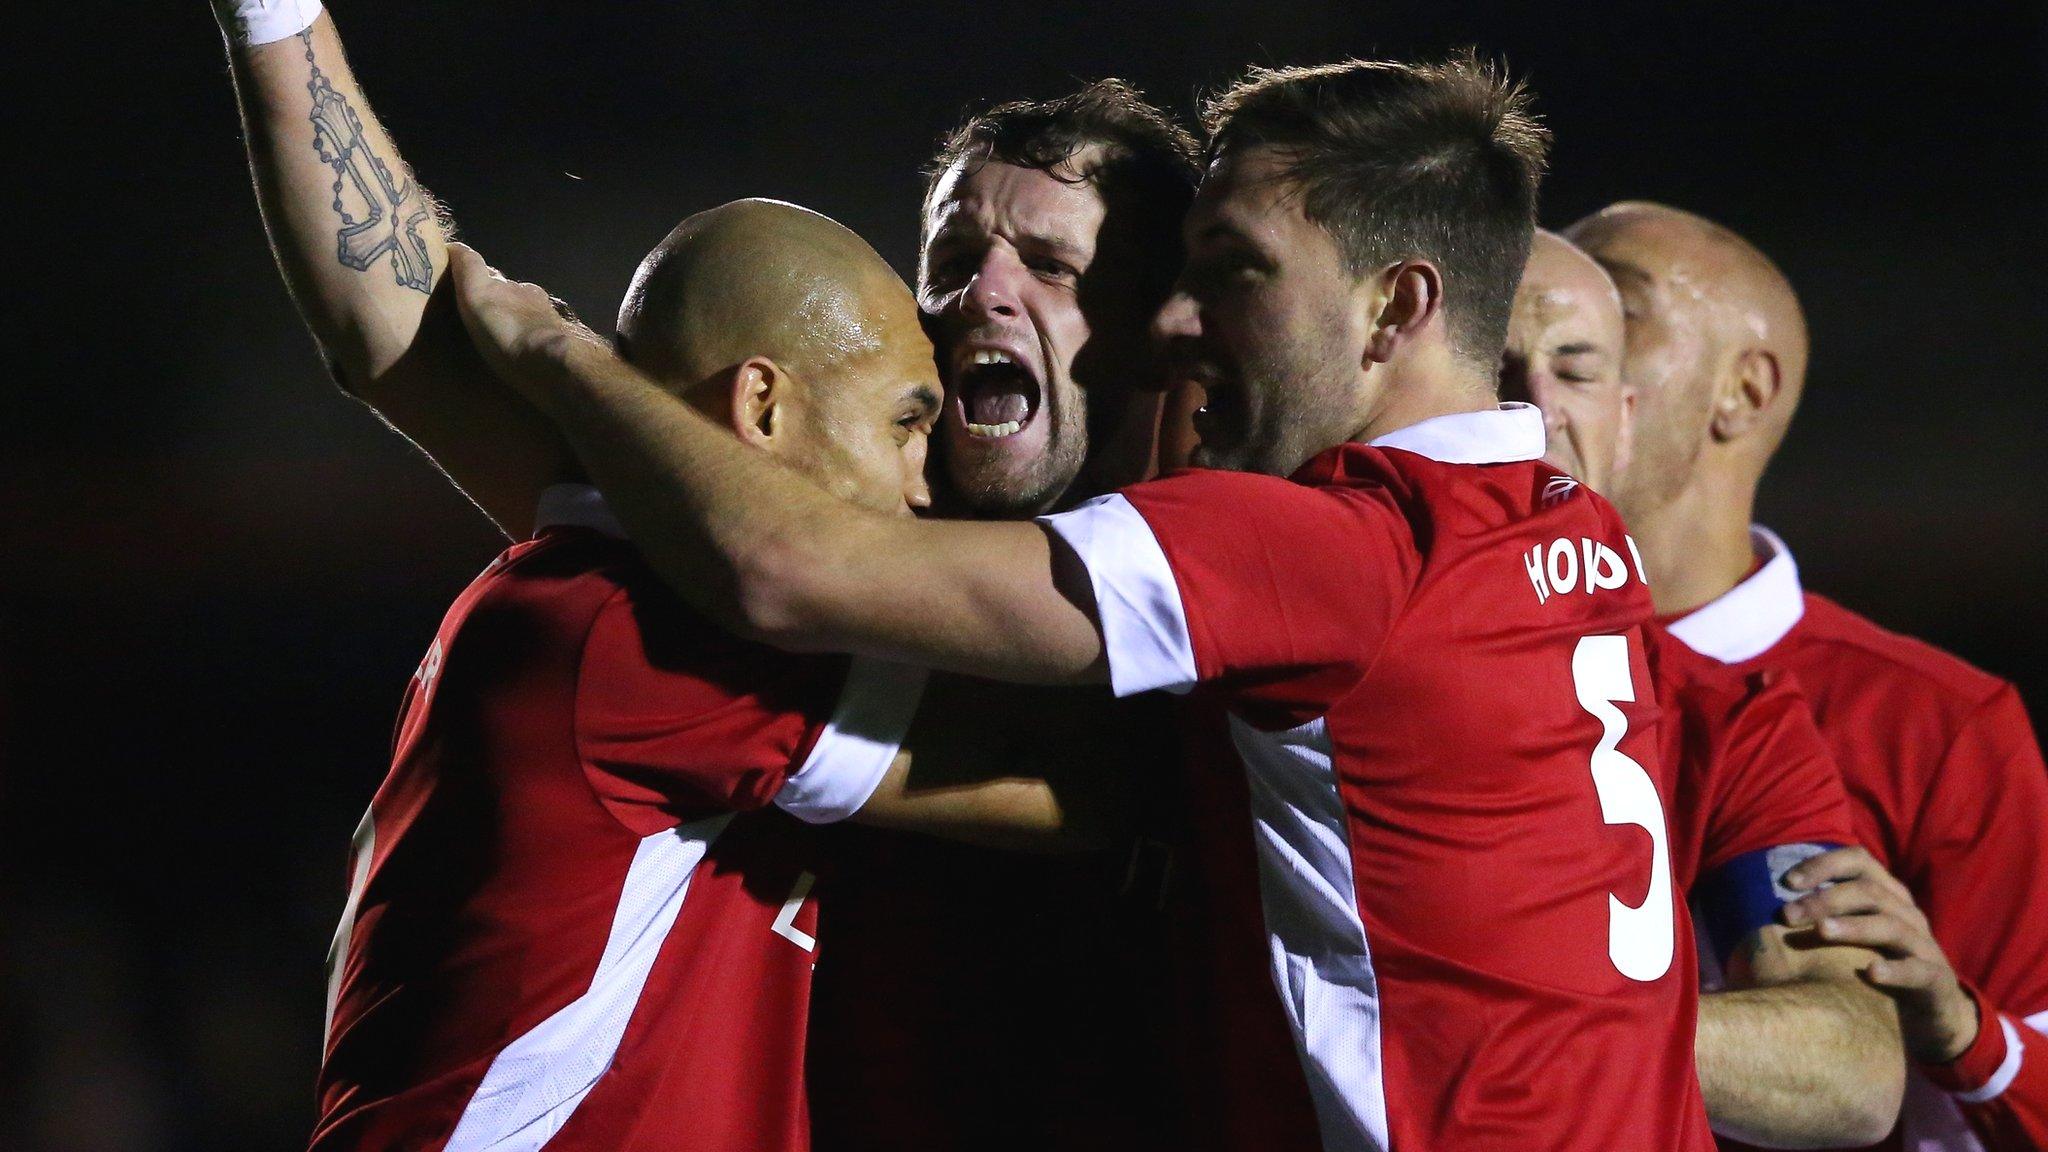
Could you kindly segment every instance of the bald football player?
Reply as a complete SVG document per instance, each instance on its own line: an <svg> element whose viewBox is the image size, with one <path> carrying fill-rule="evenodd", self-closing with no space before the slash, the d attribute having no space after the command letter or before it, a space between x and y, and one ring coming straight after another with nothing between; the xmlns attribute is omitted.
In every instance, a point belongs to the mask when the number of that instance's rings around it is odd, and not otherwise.
<svg viewBox="0 0 2048 1152"><path fill-rule="evenodd" d="M1536 404L1543 411L1548 449L1545 459L1600 491L1609 490L1614 476L1626 466L1631 440L1633 393L1622 384L1620 370L1624 331L1621 304L1613 282L1595 262L1556 233L1538 229L1515 301L1501 370L1502 398Z"/></svg>
<svg viewBox="0 0 2048 1152"><path fill-rule="evenodd" d="M1715 1130L1778 1148L1871 1142L1889 1131L1898 1112L1902 1083L1898 1028L1887 1000L1862 985L1855 973L1875 957L1862 948L1793 948L1772 918L1781 902L1764 879L1800 858L1852 839L1847 796L1802 695L1789 679L1731 675L1652 628L1649 647L1664 714L1666 756L1680 766L1681 791L1670 812L1675 871L1703 927L1701 1016L1695 1047L1702 1088ZM1558 234L1539 229L1515 301L1501 373L1502 398L1531 401L1544 411L1550 462L1600 490L1611 488L1628 466L1632 396L1621 375L1625 323L1619 292L1602 266Z"/></svg>
<svg viewBox="0 0 2048 1152"><path fill-rule="evenodd" d="M1809 895L1786 908L1782 918L1832 944L1860 944L1883 953L1861 976L1897 1002L1907 1051L1916 1064L1896 1140L1914 1148L2048 1147L2048 918L2048 854L2040 850L2039 830L2048 824L2048 768L2013 685L1922 643L1886 630L1802 586L1792 552L1778 536L1753 523L1755 499L1769 463L1786 436L1805 384L1809 347L1803 311L1789 281L1770 259L1734 231L1694 214L1652 202L1621 202L1576 223L1566 233L1614 276L1628 316L1623 375L1638 397L1634 458L1614 494L1644 552L1658 609L1685 645L1739 669L1793 674L1807 692L1852 799L1859 838L1873 853L1849 848L1794 867L1784 883Z"/></svg>
<svg viewBox="0 0 2048 1152"><path fill-rule="evenodd" d="M959 831L985 818L1014 830L1050 812L1035 783L997 779L913 791L904 734L918 708L922 671L781 654L721 632L656 583L593 487L562 483L540 498L537 535L502 554L452 606L408 692L391 768L358 832L353 885L332 961L328 1033L313 1148L809 1148L804 1072L808 997L832 870L806 826L856 818L894 826ZM928 503L922 464L940 393L909 290L856 235L812 212L775 202L749 200L687 219L643 263L620 310L621 349L666 389L751 445L844 501L903 517ZM959 750L980 765L998 754L979 740Z"/></svg>

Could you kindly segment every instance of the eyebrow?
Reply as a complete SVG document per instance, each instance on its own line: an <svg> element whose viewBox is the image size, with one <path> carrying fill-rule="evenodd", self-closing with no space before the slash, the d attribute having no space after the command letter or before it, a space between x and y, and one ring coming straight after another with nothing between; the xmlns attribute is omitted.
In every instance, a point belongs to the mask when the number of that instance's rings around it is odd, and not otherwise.
<svg viewBox="0 0 2048 1152"><path fill-rule="evenodd" d="M1598 345L1590 342L1574 342L1567 344L1561 345L1554 349L1553 355L1564 356L1595 354L1604 350Z"/></svg>
<svg viewBox="0 0 2048 1152"><path fill-rule="evenodd" d="M1019 234L1016 239L1020 246L1030 245L1042 248L1051 254L1078 263L1086 263L1093 255L1092 249L1075 244L1059 237L1028 230Z"/></svg>
<svg viewBox="0 0 2048 1152"><path fill-rule="evenodd" d="M1197 235L1198 239L1206 240L1218 238L1234 240L1249 246L1256 247L1255 241L1234 224L1226 220L1217 220L1202 228Z"/></svg>
<svg viewBox="0 0 2048 1152"><path fill-rule="evenodd" d="M920 406L926 414L936 413L941 406L941 401L937 392L931 386L919 384L906 391L904 398Z"/></svg>

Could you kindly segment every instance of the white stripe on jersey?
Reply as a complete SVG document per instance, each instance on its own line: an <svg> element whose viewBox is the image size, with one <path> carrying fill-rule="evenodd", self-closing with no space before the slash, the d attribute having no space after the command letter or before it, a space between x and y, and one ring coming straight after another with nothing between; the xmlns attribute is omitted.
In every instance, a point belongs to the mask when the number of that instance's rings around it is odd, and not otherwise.
<svg viewBox="0 0 2048 1152"><path fill-rule="evenodd" d="M626 876L605 948L587 991L499 1052L462 1112L444 1152L535 1152L558 1132L612 1061L659 952L682 907L694 871L733 815L722 814L642 838Z"/></svg>
<svg viewBox="0 0 2048 1152"><path fill-rule="evenodd" d="M1260 888L1275 984L1291 1028L1316 1110L1324 1152L1371 1152L1389 1147L1377 978L1359 911L1345 813L1332 766L1332 749L1323 717L1281 733L1260 731L1231 715L1230 732L1246 768L1259 867Z"/></svg>

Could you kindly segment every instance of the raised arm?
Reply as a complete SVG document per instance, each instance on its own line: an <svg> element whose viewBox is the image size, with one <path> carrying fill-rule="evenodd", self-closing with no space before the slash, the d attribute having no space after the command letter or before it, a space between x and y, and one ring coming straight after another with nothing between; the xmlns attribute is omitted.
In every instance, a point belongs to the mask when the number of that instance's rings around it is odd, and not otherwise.
<svg viewBox="0 0 2048 1152"><path fill-rule="evenodd" d="M837 499L764 453L750 448L617 357L603 340L559 316L541 288L503 280L466 246L449 247L463 320L494 371L527 394L559 426L646 558L687 601L736 633L789 649L850 652L1001 680L1043 684L1104 683L1108 670L1085 571L1036 524L924 521L863 511Z"/></svg>
<svg viewBox="0 0 2048 1152"><path fill-rule="evenodd" d="M356 85L333 23L314 0L216 0L215 9L226 37L258 202L279 268L336 381L424 450L510 536L526 535L540 491L567 474L571 457L545 418L491 377L465 336L445 285L447 224L437 204L419 184Z"/></svg>

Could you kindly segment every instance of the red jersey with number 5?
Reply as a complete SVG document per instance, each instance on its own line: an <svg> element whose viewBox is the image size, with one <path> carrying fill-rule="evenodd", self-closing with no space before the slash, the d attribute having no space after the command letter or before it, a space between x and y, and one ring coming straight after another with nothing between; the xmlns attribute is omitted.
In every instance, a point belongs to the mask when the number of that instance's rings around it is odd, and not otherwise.
<svg viewBox="0 0 2048 1152"><path fill-rule="evenodd" d="M1182 472L1045 520L1089 569L1117 692L1176 690L1223 714L1195 775L1239 773L1249 806L1270 971L1327 1149L1710 1149L1692 1058L1697 986L1691 928L1673 880L1665 811L1674 779L1659 759L1655 698L1639 631L1652 609L1633 549L1615 512L1597 495L1542 462L1544 427L1535 409L1514 405L1425 421L1370 444L1346 444L1314 459L1291 479L1208 471Z"/></svg>
<svg viewBox="0 0 2048 1152"><path fill-rule="evenodd" d="M329 1023L313 1149L495 1150L670 1149L801 1151L809 1146L801 1069L817 919L810 822L840 819L862 806L886 769L915 705L922 674L864 662L793 657L729 637L687 611L617 538L592 488L550 489L539 536L504 553L453 604L408 691L391 769L357 835L353 888L331 960Z"/></svg>

